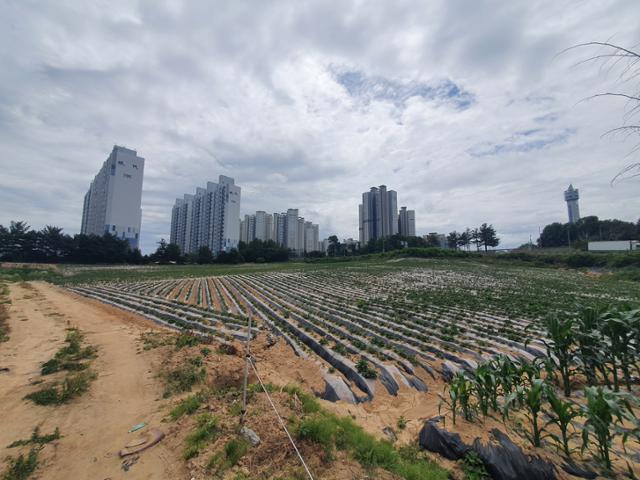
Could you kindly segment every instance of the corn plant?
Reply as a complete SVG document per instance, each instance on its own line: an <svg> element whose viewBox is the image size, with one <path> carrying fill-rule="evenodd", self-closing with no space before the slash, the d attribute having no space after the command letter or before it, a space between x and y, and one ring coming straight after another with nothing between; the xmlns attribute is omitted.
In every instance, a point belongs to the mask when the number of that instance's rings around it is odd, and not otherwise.
<svg viewBox="0 0 640 480"><path fill-rule="evenodd" d="M550 387L546 393L548 402L550 407L546 412L549 417L546 426L553 424L560 430L560 436L550 433L549 435L562 449L567 458L570 458L572 450L569 445L570 440L578 434L574 430L570 430L572 420L581 415L581 412L571 400L565 401Z"/></svg>
<svg viewBox="0 0 640 480"><path fill-rule="evenodd" d="M602 335L599 330L602 317L606 310L604 307L585 307L577 306L578 314L575 327L576 339L578 345L576 359L582 372L585 376L589 385L594 385L598 384L597 373L599 370L605 382L610 382L605 367L605 361L602 349L604 342Z"/></svg>
<svg viewBox="0 0 640 480"><path fill-rule="evenodd" d="M489 408L498 411L498 392L499 384L495 372L490 363L484 363L479 365L476 370L473 385L473 391L478 402L478 406L484 417L488 415Z"/></svg>
<svg viewBox="0 0 640 480"><path fill-rule="evenodd" d="M599 386L585 388L586 405L582 407L582 414L586 419L582 433L582 452L589 446L591 437L595 439L598 459L603 463L606 469L611 470L610 448L615 437L623 432L621 425L624 421L635 421L631 403L631 397L620 393L614 392L607 388ZM626 440L627 432L623 437L623 444Z"/></svg>
<svg viewBox="0 0 640 480"><path fill-rule="evenodd" d="M624 379L627 390L631 390L631 381L630 366L634 364L634 350L633 343L636 337L640 322L640 310L626 306L616 310L610 311L603 315L602 320L601 332L607 341L608 347L605 351L607 352L613 380L614 391L618 392L620 383L619 374L621 372Z"/></svg>
<svg viewBox="0 0 640 480"><path fill-rule="evenodd" d="M575 354L576 341L574 329L575 319L571 317L562 315L557 313L547 315L544 319L543 322L548 338L542 340L547 349L547 356L552 359L559 371L562 382L563 391L565 396L571 396L571 387L572 365Z"/></svg>
<svg viewBox="0 0 640 480"><path fill-rule="evenodd" d="M462 373L456 373L448 386L449 394L449 400L443 400L444 403L448 405L452 415L452 419L454 426L456 423L456 415L459 407L462 412L464 419L468 421L472 420L473 414L475 410L475 406L471 402L473 393L471 381Z"/></svg>
<svg viewBox="0 0 640 480"><path fill-rule="evenodd" d="M541 410L549 389L548 384L542 379L534 378L530 387L523 387L524 405L526 411L526 415L530 422L532 429L531 434L527 433L525 434L534 447L541 447L542 429L539 424L539 414Z"/></svg>
<svg viewBox="0 0 640 480"><path fill-rule="evenodd" d="M521 382L521 372L517 365L507 355L501 355L494 359L491 363L496 373L499 388L501 389L503 395L506 396L516 389Z"/></svg>

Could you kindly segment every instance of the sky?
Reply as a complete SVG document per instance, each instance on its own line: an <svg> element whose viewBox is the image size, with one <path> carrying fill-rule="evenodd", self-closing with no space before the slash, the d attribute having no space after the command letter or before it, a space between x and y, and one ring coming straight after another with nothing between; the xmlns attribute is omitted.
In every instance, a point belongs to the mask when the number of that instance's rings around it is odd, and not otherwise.
<svg viewBox="0 0 640 480"><path fill-rule="evenodd" d="M610 183L615 174L634 160L635 139L602 134L627 122L629 105L619 98L588 97L607 91L633 92L638 83L620 81L620 65L580 61L605 52L596 48L564 49L583 42L610 41L629 48L640 44L640 3L636 0L509 1L470 0L376 1L160 1L58 1L1 0L0 13L0 224L25 219L34 229L53 223L71 234L79 233L83 196L114 144L127 146L146 159L142 203L142 250L150 254L160 239L169 237L171 208L176 198L227 174L242 188L241 214L298 208L301 216L320 225L320 236L358 237L358 206L363 192L382 183L397 191L398 204L416 210L416 233L447 232L492 223L506 248L536 239L540 226L568 219L563 192L571 182L580 192L580 214L635 221L640 217L640 178Z"/></svg>

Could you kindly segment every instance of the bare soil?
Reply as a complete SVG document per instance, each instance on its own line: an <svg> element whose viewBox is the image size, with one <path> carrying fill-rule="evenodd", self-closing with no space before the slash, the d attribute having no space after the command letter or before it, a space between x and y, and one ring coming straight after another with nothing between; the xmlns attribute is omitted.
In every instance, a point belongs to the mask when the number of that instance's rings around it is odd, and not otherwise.
<svg viewBox="0 0 640 480"><path fill-rule="evenodd" d="M157 351L140 352L138 341L140 334L150 329L150 324L136 316L76 296L46 283L35 282L30 284L11 284L9 318L11 333L9 341L0 345L0 366L9 368L10 372L0 374L0 409L2 413L2 427L0 431L0 457L15 456L18 449L5 447L16 440L29 438L34 427L39 426L41 433L52 433L57 426L63 438L42 449L38 470L33 478L53 479L186 478L184 463L169 441L164 441L142 453L136 464L126 473L122 468L122 462L117 453L134 435L126 432L141 421L163 429L161 422L166 410L161 381L154 377L152 365L160 361ZM85 334L85 342L98 347L98 356L91 365L97 376L88 392L66 404L58 406L38 406L22 398L39 387L31 383L41 380L40 369L42 363L50 359L63 344L67 327L77 327Z"/></svg>

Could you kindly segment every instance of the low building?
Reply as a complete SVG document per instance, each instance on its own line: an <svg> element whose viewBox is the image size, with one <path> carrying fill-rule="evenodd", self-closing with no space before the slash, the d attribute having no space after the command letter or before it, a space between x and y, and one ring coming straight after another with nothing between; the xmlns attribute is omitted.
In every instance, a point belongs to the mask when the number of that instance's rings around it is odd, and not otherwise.
<svg viewBox="0 0 640 480"><path fill-rule="evenodd" d="M626 251L640 251L640 241L634 240L623 240L619 241L588 241L588 250L592 252L603 252Z"/></svg>

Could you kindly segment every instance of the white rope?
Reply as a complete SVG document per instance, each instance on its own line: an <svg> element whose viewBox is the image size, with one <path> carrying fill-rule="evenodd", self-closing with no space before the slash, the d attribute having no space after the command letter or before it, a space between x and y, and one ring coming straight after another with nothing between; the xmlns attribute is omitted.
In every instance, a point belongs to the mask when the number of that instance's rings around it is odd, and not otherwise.
<svg viewBox="0 0 640 480"><path fill-rule="evenodd" d="M312 475L299 450L296 445L276 407L269 394L258 373L255 365L252 359L249 356L248 360L252 367L257 377L259 382L269 401L283 429L287 435L291 444L293 447L306 471L310 479L314 480Z"/></svg>

